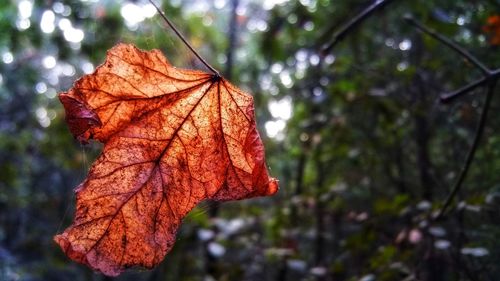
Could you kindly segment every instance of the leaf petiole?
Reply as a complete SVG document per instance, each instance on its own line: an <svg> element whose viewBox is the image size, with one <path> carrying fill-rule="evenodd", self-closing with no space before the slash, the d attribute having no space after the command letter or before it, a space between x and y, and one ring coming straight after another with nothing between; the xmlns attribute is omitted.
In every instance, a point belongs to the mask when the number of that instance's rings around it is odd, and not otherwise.
<svg viewBox="0 0 500 281"><path fill-rule="evenodd" d="M152 0L148 0L155 8L167 24L175 33L181 40L192 52L210 71L214 73L215 76L220 77L220 76L219 72L204 60L196 51L185 38L178 30L162 11Z"/></svg>

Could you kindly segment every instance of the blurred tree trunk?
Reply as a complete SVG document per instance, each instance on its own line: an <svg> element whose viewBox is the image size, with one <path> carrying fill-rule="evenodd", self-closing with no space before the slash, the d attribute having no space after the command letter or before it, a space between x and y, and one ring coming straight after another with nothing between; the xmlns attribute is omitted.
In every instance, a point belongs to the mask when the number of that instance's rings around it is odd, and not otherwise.
<svg viewBox="0 0 500 281"><path fill-rule="evenodd" d="M315 249L315 253L314 257L316 266L324 266L325 242L324 236L325 230L325 208L324 203L322 199L323 189L325 178L325 168L322 162L321 157L322 153L321 144L318 144L315 155L315 164L317 177L316 180L315 211L316 226ZM325 280L322 277L318 277L317 280Z"/></svg>
<svg viewBox="0 0 500 281"><path fill-rule="evenodd" d="M426 200L431 201L433 192L433 183L431 175L429 171L431 164L429 153L429 130L428 121L423 110L422 110L425 106L425 99L423 96L424 92L419 89L417 97L417 106L418 110L416 113L414 123L415 121L415 135L417 147L417 162L420 178L420 182L422 189L422 198Z"/></svg>
<svg viewBox="0 0 500 281"><path fill-rule="evenodd" d="M405 182L405 177L404 162L403 157L404 153L403 146L399 140L397 143L395 154L395 161L397 173L396 178L398 189L399 192L404 194L407 193L407 190Z"/></svg>
<svg viewBox="0 0 500 281"><path fill-rule="evenodd" d="M422 35L418 34L412 38L412 47L413 51L411 53L413 62L417 70L413 78L411 92L414 98L414 131L416 146L416 155L420 181L421 191L421 198L432 202L434 185L430 171L432 170L432 164L430 159L429 144L430 139L429 124L430 105L427 96L432 92L428 89L426 79L427 75L433 75L426 72L422 65L424 54ZM447 267L445 261L441 255L437 253L434 244L434 237L430 236L425 244L426 252L423 260L423 264L419 278L423 281L437 281L444 280Z"/></svg>
<svg viewBox="0 0 500 281"><path fill-rule="evenodd" d="M292 199L300 196L303 192L303 180L305 171L305 167L307 162L307 155L309 152L308 145L308 141L307 143L303 143L300 155L299 155L295 173L296 177L295 178L295 190ZM297 203L291 200L290 205L290 220L289 220L292 224L298 220L298 208Z"/></svg>
<svg viewBox="0 0 500 281"><path fill-rule="evenodd" d="M239 4L239 0L231 0L230 3L231 6L229 27L228 34L228 48L226 52L227 62L226 61L225 73L224 75L226 79L230 81L232 80L234 64L234 52L236 48L237 33L238 29L237 15L236 11ZM214 239L209 239L204 245L205 265L205 270L206 274L213 277L217 279L222 272L218 272L217 261L215 257L208 251L208 245ZM209 213L209 217L212 219L217 217L219 212L219 204L215 203L210 205ZM214 232L214 238L216 237L217 233L216 227L211 227Z"/></svg>
<svg viewBox="0 0 500 281"><path fill-rule="evenodd" d="M429 107L431 106L428 101L427 97L430 93L424 78L427 74L421 67L423 54L423 44L421 36L415 36L412 41L413 41L414 50L412 53L413 64L417 67L417 71L413 78L412 89L414 100L414 119L417 163L420 180L422 198L431 202L433 195L433 181L430 171L432 168L432 164L430 159L429 148L430 133L429 132Z"/></svg>
<svg viewBox="0 0 500 281"><path fill-rule="evenodd" d="M238 28L237 15L236 11L239 5L239 0L230 0L231 8L231 14L229 26L228 43L228 47L226 55L227 59L225 71L225 76L227 80L231 81L233 77L234 53L236 46Z"/></svg>

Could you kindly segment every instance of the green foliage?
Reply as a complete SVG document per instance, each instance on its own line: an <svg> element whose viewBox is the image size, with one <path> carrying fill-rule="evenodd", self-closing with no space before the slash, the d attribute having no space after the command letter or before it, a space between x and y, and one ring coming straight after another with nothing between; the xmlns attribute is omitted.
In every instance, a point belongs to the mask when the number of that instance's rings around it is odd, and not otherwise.
<svg viewBox="0 0 500 281"><path fill-rule="evenodd" d="M330 40L334 31L364 8L371 1L290 1L267 10L267 1L240 1L231 81L254 94L261 134L264 138L271 174L279 178L281 189L277 197L216 205L208 203L194 210L187 218L174 249L160 266L152 271L131 271L117 280L199 280L209 276L222 280L498 280L500 276L500 218L500 138L497 133L500 121L494 112L500 101L495 97L482 141L463 187L448 214L441 221L431 221L456 179L472 140L483 102L484 90L479 89L450 104L439 104L439 95L459 88L482 75L470 63L435 40L419 32L402 20L402 15L410 12L427 26L452 39L492 68L500 67L499 46L491 46L482 29L488 17L499 13L499 1L397 1L370 17L336 46L330 54L320 54L319 49ZM0 197L0 280L105 280L84 267L68 261L52 241L52 236L68 224L73 212L73 190L84 177L92 160L101 151L98 144L83 146L72 139L66 127L56 93L65 90L91 66L101 64L108 49L119 41L132 42L145 49L161 48L176 66L202 69L201 65L162 22L158 15L131 26L122 15L122 5L133 3L143 7L147 1L34 1L27 30L20 24L19 0L0 2ZM223 72L227 70L230 1L163 1L162 9L210 63ZM86 34L82 41L72 44L58 25L63 18ZM44 33L40 25L44 11L54 11L54 32ZM281 116L271 105L280 100L291 107L292 116ZM270 129L284 123L286 127L273 135ZM55 57L56 65L50 66L49 56Z"/></svg>

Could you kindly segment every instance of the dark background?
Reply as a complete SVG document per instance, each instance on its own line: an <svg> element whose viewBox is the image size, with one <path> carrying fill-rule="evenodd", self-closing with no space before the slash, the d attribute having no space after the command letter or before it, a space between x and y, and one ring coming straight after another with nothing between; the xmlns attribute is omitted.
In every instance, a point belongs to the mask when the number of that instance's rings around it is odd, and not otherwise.
<svg viewBox="0 0 500 281"><path fill-rule="evenodd" d="M325 54L319 50L332 39L335 31L374 1L362 0L317 0L285 1L249 0L163 1L162 9L201 54L230 80L254 95L259 129L264 141L271 174L280 180L280 191L276 196L222 204L207 202L192 211L185 220L173 250L157 268L151 271L136 269L120 275L119 280L500 280L500 115L500 100L494 93L481 141L464 182L441 219L434 219L458 178L473 140L486 95L484 86L444 105L438 98L482 77L482 73L469 61L404 21L403 16L409 13L424 24L451 39L492 69L500 66L500 4L498 0L392 1L385 9L376 11ZM177 67L204 69L200 63L153 11L147 1L77 0L5 0L0 2L0 280L111 280L65 258L51 238L71 223L74 207L73 189L84 179L89 167L101 148L97 143L83 146L73 139L64 122L64 113L56 94L68 89L76 79L104 61L105 51L118 42L134 43L145 49L160 48Z"/></svg>

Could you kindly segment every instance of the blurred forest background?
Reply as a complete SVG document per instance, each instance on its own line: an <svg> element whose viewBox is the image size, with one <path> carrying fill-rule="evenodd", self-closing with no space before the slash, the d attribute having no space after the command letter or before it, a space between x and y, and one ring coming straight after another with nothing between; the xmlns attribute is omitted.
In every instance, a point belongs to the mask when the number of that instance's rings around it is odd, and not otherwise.
<svg viewBox="0 0 500 281"><path fill-rule="evenodd" d="M280 191L277 196L222 204L207 202L197 208L185 219L173 250L158 267L150 271L135 269L121 275L116 280L404 280L500 280L500 116L500 99L490 92L489 114L474 158L463 183L444 214L436 219L459 176L474 138L487 95L487 87L479 87L448 103L441 103L440 95L454 91L482 77L484 73L468 60L402 19L408 13L428 27L449 38L491 68L500 67L500 1L440 0L392 1L383 9L378 9L328 51L321 51L340 27L366 8L382 1L364 0L209 0L165 0L158 3L199 52L231 81L254 95L261 134L264 140L271 174L280 180ZM70 224L74 209L73 189L84 179L89 167L101 148L96 142L84 147L73 139L64 122L64 113L56 94L68 89L76 79L104 61L105 51L118 42L134 43L144 49L160 48L177 67L204 68L165 24L147 1L83 0L2 0L0 4L0 280L111 280L69 260L51 239Z"/></svg>

